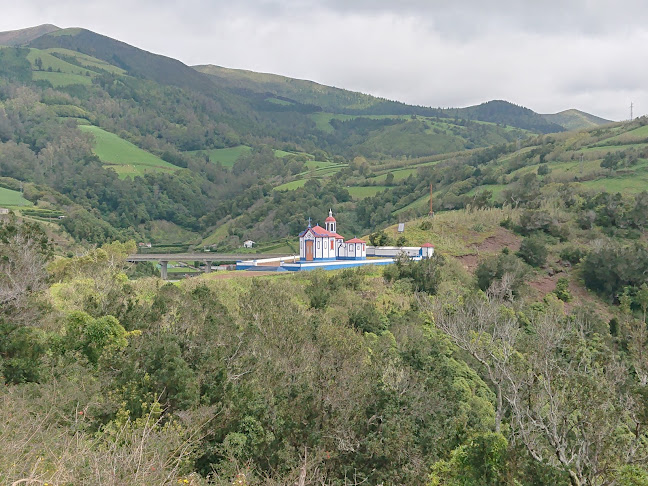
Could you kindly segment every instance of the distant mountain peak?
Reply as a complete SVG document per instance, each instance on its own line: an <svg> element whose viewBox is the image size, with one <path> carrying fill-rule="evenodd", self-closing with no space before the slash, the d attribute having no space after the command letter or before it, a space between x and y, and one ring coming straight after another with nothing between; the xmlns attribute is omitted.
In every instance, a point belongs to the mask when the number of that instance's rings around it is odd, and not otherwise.
<svg viewBox="0 0 648 486"><path fill-rule="evenodd" d="M493 100L478 105L454 110L457 115L468 118L488 122L509 125L541 133L551 133L564 131L564 127L549 120L529 109L504 100Z"/></svg>
<svg viewBox="0 0 648 486"><path fill-rule="evenodd" d="M0 45L11 46L19 46L30 42L44 35L60 30L62 29L52 24L43 24L38 26L15 30L10 31L0 32Z"/></svg>
<svg viewBox="0 0 648 486"><path fill-rule="evenodd" d="M575 109L567 109L555 114L548 114L540 115L548 121L562 126L568 130L578 130L591 128L602 125L612 123L612 121Z"/></svg>

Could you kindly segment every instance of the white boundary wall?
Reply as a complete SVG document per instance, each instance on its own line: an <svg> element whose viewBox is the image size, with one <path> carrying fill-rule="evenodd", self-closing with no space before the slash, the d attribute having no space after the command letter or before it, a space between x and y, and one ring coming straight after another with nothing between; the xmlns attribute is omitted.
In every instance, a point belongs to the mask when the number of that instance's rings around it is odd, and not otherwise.
<svg viewBox="0 0 648 486"><path fill-rule="evenodd" d="M367 257L396 257L402 253L404 253L408 256L412 257L419 256L430 257L434 252L434 248L410 247L403 247L385 246L381 247L371 246L366 246L366 253Z"/></svg>

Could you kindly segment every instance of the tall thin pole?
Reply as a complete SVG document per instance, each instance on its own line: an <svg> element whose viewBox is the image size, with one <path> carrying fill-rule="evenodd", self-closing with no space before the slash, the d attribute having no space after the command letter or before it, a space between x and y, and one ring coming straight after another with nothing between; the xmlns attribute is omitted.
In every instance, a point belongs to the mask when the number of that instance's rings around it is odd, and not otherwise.
<svg viewBox="0 0 648 486"><path fill-rule="evenodd" d="M430 217L434 216L433 203L433 185L434 184L430 183L430 200L429 215Z"/></svg>
<svg viewBox="0 0 648 486"><path fill-rule="evenodd" d="M631 102L630 107L630 121L634 120L633 119L633 102Z"/></svg>

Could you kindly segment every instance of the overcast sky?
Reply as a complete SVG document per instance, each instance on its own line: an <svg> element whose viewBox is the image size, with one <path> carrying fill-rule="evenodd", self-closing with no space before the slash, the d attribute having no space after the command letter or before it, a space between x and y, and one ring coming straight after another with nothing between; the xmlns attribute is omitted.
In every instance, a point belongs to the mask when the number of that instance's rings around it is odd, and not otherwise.
<svg viewBox="0 0 648 486"><path fill-rule="evenodd" d="M438 107L461 107L502 98L541 113L553 113L572 107L613 120L629 119L632 101L635 117L648 113L648 2L637 0L453 0L113 0L1 0L0 31L18 29L49 22L61 27L83 27L147 50L179 59L187 64L210 64L280 74L414 104Z"/></svg>

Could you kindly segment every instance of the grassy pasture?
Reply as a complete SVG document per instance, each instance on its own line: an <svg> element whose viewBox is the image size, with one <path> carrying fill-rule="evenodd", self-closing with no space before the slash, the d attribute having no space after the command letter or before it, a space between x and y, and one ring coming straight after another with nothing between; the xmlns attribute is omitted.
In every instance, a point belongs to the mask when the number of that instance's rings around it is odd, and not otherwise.
<svg viewBox="0 0 648 486"><path fill-rule="evenodd" d="M334 164L329 162L319 161L310 160L305 163L305 165L308 169L312 169L314 170L332 167L335 167L339 165L345 165L343 164Z"/></svg>
<svg viewBox="0 0 648 486"><path fill-rule="evenodd" d="M427 194L400 209L394 211L393 214L397 215L405 212L411 210L417 210L421 209L425 207L429 207L429 201L430 197Z"/></svg>
<svg viewBox="0 0 648 486"><path fill-rule="evenodd" d="M296 104L294 103L289 101L276 98L266 98L265 101L275 104L283 106L290 106Z"/></svg>
<svg viewBox="0 0 648 486"><path fill-rule="evenodd" d="M114 170L122 177L132 177L142 175L147 172L153 172L160 171L171 172L177 170L177 167L117 136L98 127L85 125L87 126L78 126L82 131L92 134L95 138L94 152L105 164Z"/></svg>
<svg viewBox="0 0 648 486"><path fill-rule="evenodd" d="M313 155L308 153L295 151L288 151L277 149L275 149L274 152L275 157L280 158L291 156L299 155L304 156L310 160L315 159Z"/></svg>
<svg viewBox="0 0 648 486"><path fill-rule="evenodd" d="M238 145L240 146L219 149L201 150L189 152L190 154L208 156L210 161L214 163L219 163L224 167L231 168L238 159L240 157L252 151L251 147L243 145Z"/></svg>
<svg viewBox="0 0 648 486"><path fill-rule="evenodd" d="M300 180L293 181L276 186L273 190L278 191L285 191L294 190L304 186L306 184L307 180L308 179L298 179Z"/></svg>
<svg viewBox="0 0 648 486"><path fill-rule="evenodd" d="M648 173L644 173L642 174L630 174L610 177L584 182L581 185L588 188L607 191L613 193L619 192L624 193L638 193L648 189Z"/></svg>
<svg viewBox="0 0 648 486"><path fill-rule="evenodd" d="M319 169L314 171L314 176L318 178L320 178L332 175L342 170L342 167L327 167L325 168Z"/></svg>
<svg viewBox="0 0 648 486"><path fill-rule="evenodd" d="M648 137L648 125L644 125L637 128L633 129L612 137L604 140L604 143L614 142L629 143L627 144L647 142Z"/></svg>
<svg viewBox="0 0 648 486"><path fill-rule="evenodd" d="M317 161L310 161L305 164L309 170L303 172L297 175L304 177L316 177L318 178L327 176L338 172L344 168L347 164L339 164Z"/></svg>
<svg viewBox="0 0 648 486"><path fill-rule="evenodd" d="M363 199L367 197L371 197L386 189L386 186L354 186L346 188L354 199Z"/></svg>
<svg viewBox="0 0 648 486"><path fill-rule="evenodd" d="M487 190L491 191L493 194L492 199L497 199L501 194L508 186L503 184L495 184L491 185L484 185L476 187L472 189L465 194L468 196L472 196L482 191ZM428 198L428 204L429 202L429 196Z"/></svg>
<svg viewBox="0 0 648 486"><path fill-rule="evenodd" d="M19 191L11 190L0 186L0 207L22 207L33 206L32 202L25 199Z"/></svg>
<svg viewBox="0 0 648 486"><path fill-rule="evenodd" d="M31 48L27 56L27 60L29 60L32 66L32 69L37 69L36 60L39 59L42 61L42 65L41 70L35 72L40 72L42 71L49 72L50 67L53 72L72 74L75 74L85 76L87 69L74 65L62 60L43 50Z"/></svg>
<svg viewBox="0 0 648 486"><path fill-rule="evenodd" d="M54 88L67 86L76 84L89 85L92 83L92 78L84 75L43 71L35 71L31 74L34 81L43 80L50 82Z"/></svg>
<svg viewBox="0 0 648 486"><path fill-rule="evenodd" d="M126 74L126 71L116 66L114 66L104 61L82 53L64 48L50 48L43 51L52 54L60 54L65 56L72 57L78 62L89 69L97 68L118 75L122 75Z"/></svg>
<svg viewBox="0 0 648 486"><path fill-rule="evenodd" d="M208 246L214 244L216 244L228 237L228 232L229 226L228 224L224 224L215 229L211 234L204 238L201 244L204 246Z"/></svg>

